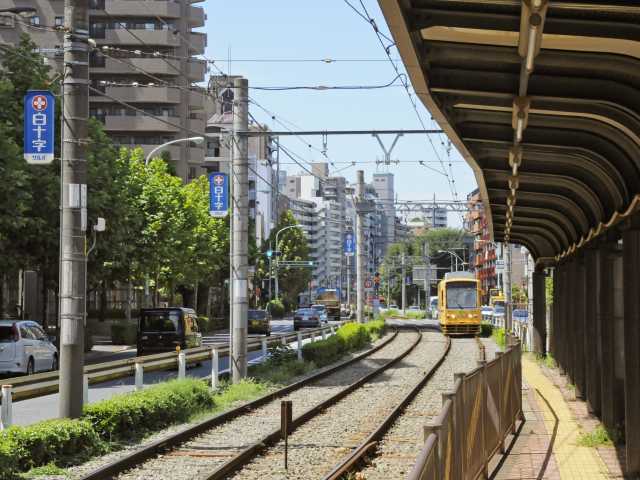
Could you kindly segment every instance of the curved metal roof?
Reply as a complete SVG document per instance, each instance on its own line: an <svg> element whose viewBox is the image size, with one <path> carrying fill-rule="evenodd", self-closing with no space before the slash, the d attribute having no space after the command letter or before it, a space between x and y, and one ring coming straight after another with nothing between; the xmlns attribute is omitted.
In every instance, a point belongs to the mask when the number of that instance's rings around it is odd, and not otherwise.
<svg viewBox="0 0 640 480"><path fill-rule="evenodd" d="M494 240L522 243L540 260L560 260L640 208L640 4L636 1L599 0L567 1L529 0L378 0L417 94L474 170Z"/></svg>

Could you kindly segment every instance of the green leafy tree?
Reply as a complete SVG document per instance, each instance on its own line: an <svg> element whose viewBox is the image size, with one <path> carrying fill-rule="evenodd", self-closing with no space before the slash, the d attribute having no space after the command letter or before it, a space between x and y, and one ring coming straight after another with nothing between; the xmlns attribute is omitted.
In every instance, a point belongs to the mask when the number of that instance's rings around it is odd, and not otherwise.
<svg viewBox="0 0 640 480"><path fill-rule="evenodd" d="M272 247L280 252L279 261L304 261L309 260L309 248L306 234L299 228L289 228L278 235L278 246L274 245L276 233L286 227L298 225L293 215L289 210L282 214L276 227L272 230L268 239L264 242L263 252ZM288 308L296 307L298 300L298 295L307 289L312 273L311 268L289 267L282 267L278 271L279 292L284 304ZM264 254L257 259L257 278L268 278L269 262Z"/></svg>

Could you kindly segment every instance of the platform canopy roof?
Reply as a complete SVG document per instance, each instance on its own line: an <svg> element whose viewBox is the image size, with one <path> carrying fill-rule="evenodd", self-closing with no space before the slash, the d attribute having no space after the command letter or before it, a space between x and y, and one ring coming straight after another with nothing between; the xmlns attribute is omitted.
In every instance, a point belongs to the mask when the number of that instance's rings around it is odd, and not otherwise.
<svg viewBox="0 0 640 480"><path fill-rule="evenodd" d="M378 0L417 94L474 170L494 240L525 245L539 261L553 262L567 256L640 209L640 5L639 1L453 0Z"/></svg>

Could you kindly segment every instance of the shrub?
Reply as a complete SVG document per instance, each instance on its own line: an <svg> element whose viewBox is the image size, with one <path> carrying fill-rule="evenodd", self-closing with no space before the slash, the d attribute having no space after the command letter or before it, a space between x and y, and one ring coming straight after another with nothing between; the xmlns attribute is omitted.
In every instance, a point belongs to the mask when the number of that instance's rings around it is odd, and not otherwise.
<svg viewBox="0 0 640 480"><path fill-rule="evenodd" d="M488 323L481 323L481 334L480 332L481 337L491 337L493 332L493 325L492 325Z"/></svg>
<svg viewBox="0 0 640 480"><path fill-rule="evenodd" d="M114 396L110 399L102 401L85 406L83 417L93 424L100 437L106 440L114 441L138 438L148 432L163 428L168 424L187 420L192 413L213 407L213 398L206 384L200 380L192 379L185 379L166 382L141 391Z"/></svg>
<svg viewBox="0 0 640 480"><path fill-rule="evenodd" d="M197 323L199 331L205 333L211 332L213 329L213 321L208 318L210 317L202 316L198 316L197 319Z"/></svg>
<svg viewBox="0 0 640 480"><path fill-rule="evenodd" d="M12 473L16 471L25 471L31 468L54 462L58 465L64 465L72 459L77 460L79 455L86 458L104 451L104 446L90 422L85 420L56 419L40 422L26 427L16 426L11 427L0 434L0 478L10 478Z"/></svg>
<svg viewBox="0 0 640 480"><path fill-rule="evenodd" d="M136 343L137 329L137 325L134 323L119 322L111 325L111 333L112 343L116 345L132 345Z"/></svg>
<svg viewBox="0 0 640 480"><path fill-rule="evenodd" d="M496 344L502 348L505 348L506 344L506 341L505 332L504 328L494 328L492 332L492 337Z"/></svg>
<svg viewBox="0 0 640 480"><path fill-rule="evenodd" d="M280 299L274 299L269 301L267 305L267 310L269 311L273 318L279 318L283 317L285 313L285 309L284 305Z"/></svg>
<svg viewBox="0 0 640 480"><path fill-rule="evenodd" d="M353 323L348 323L339 328L335 335L323 340L311 343L305 344L302 350L304 360L312 362L319 366L327 365L335 361L346 353L363 347L375 337L379 337L384 332L385 326L384 320L377 320L363 324Z"/></svg>

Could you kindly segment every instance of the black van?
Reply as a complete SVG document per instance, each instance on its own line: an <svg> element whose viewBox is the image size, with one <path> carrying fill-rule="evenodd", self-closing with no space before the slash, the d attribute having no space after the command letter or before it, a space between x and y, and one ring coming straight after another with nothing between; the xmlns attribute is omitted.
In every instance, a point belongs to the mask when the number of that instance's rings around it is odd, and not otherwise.
<svg viewBox="0 0 640 480"><path fill-rule="evenodd" d="M198 329L196 311L190 308L173 307L169 308L157 308L141 309L137 332L137 356L170 351L175 351L178 346L182 349L198 347L202 345L202 336Z"/></svg>

